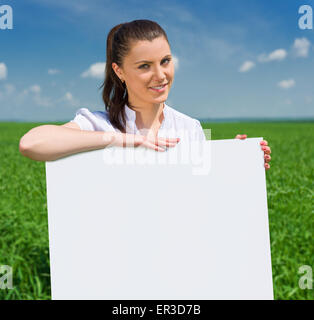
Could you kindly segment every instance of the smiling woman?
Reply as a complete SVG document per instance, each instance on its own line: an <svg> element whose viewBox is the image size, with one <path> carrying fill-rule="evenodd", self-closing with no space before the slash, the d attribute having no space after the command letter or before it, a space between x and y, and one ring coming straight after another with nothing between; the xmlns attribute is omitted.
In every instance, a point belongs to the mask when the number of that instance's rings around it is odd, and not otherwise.
<svg viewBox="0 0 314 320"><path fill-rule="evenodd" d="M103 98L109 118L111 124L122 132L126 132L126 116L126 112L132 110L135 116L135 124L138 129L149 128L157 135L158 130L162 125L165 116L164 103L167 99L174 77L174 67L169 42L165 31L155 22L148 20L136 20L131 22L117 25L109 32L107 40L107 52L106 75L103 85ZM169 106L168 111L175 112Z"/></svg>
<svg viewBox="0 0 314 320"><path fill-rule="evenodd" d="M20 152L31 159L43 161L55 160L74 153L104 148L108 146L129 146L134 147L141 146L163 152L168 147L175 147L181 139L192 139L200 141L206 140L205 136L199 121L188 116L168 106L166 102L174 77L174 68L171 51L166 33L156 22L148 20L135 20L130 22L117 25L110 30L107 37L106 68L102 95L106 111L91 111L87 108L81 108L77 110L75 118L62 126L46 125L34 128L22 137L20 141Z"/></svg>
<svg viewBox="0 0 314 320"><path fill-rule="evenodd" d="M198 140L206 140L200 122L176 110L165 104L174 78L174 66L170 47L166 33L157 23L149 20L136 20L131 22L120 24L111 29L108 34L107 41L106 65L102 96L106 108L106 112L99 111L91 112L86 108L80 108L72 122L77 123L82 130L97 130L139 135L152 140L156 140L162 137L175 139L173 146L178 142L176 138L181 138L179 129L186 135L192 136Z"/></svg>
<svg viewBox="0 0 314 320"><path fill-rule="evenodd" d="M109 32L107 40L107 52L106 75L103 85L103 98L106 108L109 113L109 118L112 125L122 131L125 131L125 104L136 113L136 124L137 128L153 128L157 129L161 124L163 117L163 111L164 103L167 99L174 77L174 69L169 42L165 31L155 22L148 20L136 20L131 22L118 25ZM114 96L111 98L112 91L114 91Z"/></svg>
<svg viewBox="0 0 314 320"><path fill-rule="evenodd" d="M166 104L167 99L174 80L174 65L170 45L166 33L158 23L150 20L136 20L117 25L110 30L107 37L105 77L102 86L102 96L106 111L91 111L87 108L79 108L74 119L62 126L43 126L33 129L20 140L20 150L24 155L36 160L53 160L73 153L104 148L109 145L136 147L140 145L158 151L165 151L167 147L175 147L180 140L193 140L202 141L206 140L203 130L199 121L174 109ZM265 151L270 152L269 146L264 145ZM270 157L264 160L269 162Z"/></svg>

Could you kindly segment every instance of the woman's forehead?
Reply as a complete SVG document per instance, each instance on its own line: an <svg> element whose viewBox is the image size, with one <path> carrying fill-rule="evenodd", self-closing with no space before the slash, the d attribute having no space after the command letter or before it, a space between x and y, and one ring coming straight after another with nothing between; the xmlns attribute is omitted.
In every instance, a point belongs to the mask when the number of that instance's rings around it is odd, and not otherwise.
<svg viewBox="0 0 314 320"><path fill-rule="evenodd" d="M144 60L149 57L156 57L162 56L162 57L168 54L171 54L169 45L167 41L163 38L157 38L151 41L144 40L140 40L136 42L131 45L131 49L128 55L131 60L135 59L139 60L142 59Z"/></svg>

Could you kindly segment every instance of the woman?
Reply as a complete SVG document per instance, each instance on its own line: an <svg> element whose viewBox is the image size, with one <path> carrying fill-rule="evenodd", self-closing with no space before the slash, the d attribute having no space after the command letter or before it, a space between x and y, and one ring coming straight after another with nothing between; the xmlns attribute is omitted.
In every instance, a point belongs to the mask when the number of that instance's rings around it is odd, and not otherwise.
<svg viewBox="0 0 314 320"><path fill-rule="evenodd" d="M175 147L182 137L181 132L188 132L193 139L206 140L205 136L199 121L177 111L165 104L174 79L174 67L170 47L166 33L157 23L149 20L135 20L131 22L120 24L111 29L107 38L106 68L102 94L106 112L97 111L92 113L86 107L78 110L73 120L61 126L53 125L44 125L32 129L20 139L20 152L25 156L35 160L44 161L55 160L75 153L104 148L108 146L141 146L163 152L168 147ZM264 153L266 170L270 168L269 164L271 151L265 140L261 142ZM236 138L245 139L247 135L237 135Z"/></svg>

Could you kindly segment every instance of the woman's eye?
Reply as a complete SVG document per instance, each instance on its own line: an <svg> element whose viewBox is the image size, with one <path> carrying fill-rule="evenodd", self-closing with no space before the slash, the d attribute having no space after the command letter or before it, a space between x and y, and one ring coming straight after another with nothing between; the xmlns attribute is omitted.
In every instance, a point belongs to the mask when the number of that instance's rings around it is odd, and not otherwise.
<svg viewBox="0 0 314 320"><path fill-rule="evenodd" d="M148 64L144 64L139 67L141 69L147 69L142 67L146 66L150 66ZM169 63L171 59L169 58L167 58L162 61L163 62L168 61L168 63Z"/></svg>
<svg viewBox="0 0 314 320"><path fill-rule="evenodd" d="M139 68L142 68L142 70L144 66L149 66L146 64L141 65Z"/></svg>

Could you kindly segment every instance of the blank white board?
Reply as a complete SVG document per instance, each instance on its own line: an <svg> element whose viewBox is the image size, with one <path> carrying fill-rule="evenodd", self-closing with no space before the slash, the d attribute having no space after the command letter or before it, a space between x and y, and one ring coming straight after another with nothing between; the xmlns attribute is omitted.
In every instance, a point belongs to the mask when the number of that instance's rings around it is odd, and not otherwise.
<svg viewBox="0 0 314 320"><path fill-rule="evenodd" d="M113 300L138 299L142 300L161 299L273 299L273 291L264 156L259 143L263 138L249 138L245 140L233 139L198 142L198 148L179 142L176 147L160 152L142 148L125 148L113 147L76 154L54 161L46 161L46 173L51 277L52 299L104 299Z"/></svg>

